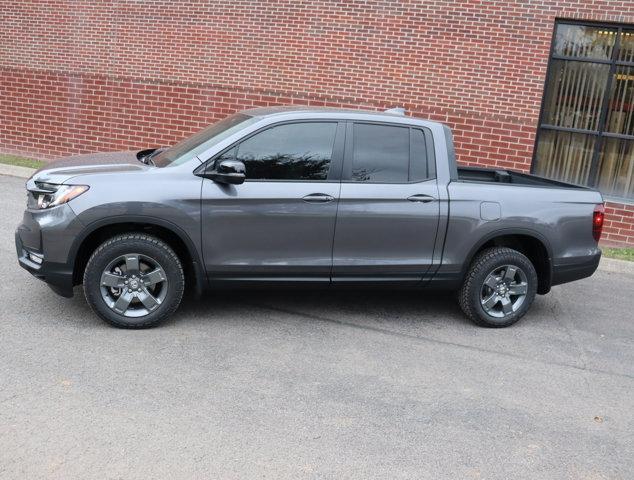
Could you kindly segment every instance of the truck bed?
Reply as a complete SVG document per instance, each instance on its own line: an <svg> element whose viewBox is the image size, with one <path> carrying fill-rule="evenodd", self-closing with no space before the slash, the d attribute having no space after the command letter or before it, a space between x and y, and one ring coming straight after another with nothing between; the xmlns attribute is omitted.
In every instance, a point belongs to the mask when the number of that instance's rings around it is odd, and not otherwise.
<svg viewBox="0 0 634 480"><path fill-rule="evenodd" d="M458 167L458 181L471 182L500 183L560 188L587 189L585 187L555 180L545 178L534 175L522 173L510 170L490 168L472 167Z"/></svg>

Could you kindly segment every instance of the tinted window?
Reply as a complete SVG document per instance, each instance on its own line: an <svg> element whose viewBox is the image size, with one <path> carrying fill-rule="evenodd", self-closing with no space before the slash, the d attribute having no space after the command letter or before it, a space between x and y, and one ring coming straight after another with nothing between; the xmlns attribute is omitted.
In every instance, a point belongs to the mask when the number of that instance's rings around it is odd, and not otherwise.
<svg viewBox="0 0 634 480"><path fill-rule="evenodd" d="M244 141L238 146L236 158L245 164L247 179L296 180L326 180L331 160L337 123L324 123L312 122L282 125L265 130Z"/></svg>
<svg viewBox="0 0 634 480"><path fill-rule="evenodd" d="M355 124L353 134L353 145L352 180L363 182L404 183L408 182L409 158L409 128L364 124Z"/></svg>
<svg viewBox="0 0 634 480"><path fill-rule="evenodd" d="M416 129L411 129L411 153L409 179L410 182L416 182L425 180L429 178L426 140L423 131Z"/></svg>
<svg viewBox="0 0 634 480"><path fill-rule="evenodd" d="M219 156L216 157L214 162L214 166L216 166L221 162L225 160L235 160L238 146L236 146L226 151Z"/></svg>

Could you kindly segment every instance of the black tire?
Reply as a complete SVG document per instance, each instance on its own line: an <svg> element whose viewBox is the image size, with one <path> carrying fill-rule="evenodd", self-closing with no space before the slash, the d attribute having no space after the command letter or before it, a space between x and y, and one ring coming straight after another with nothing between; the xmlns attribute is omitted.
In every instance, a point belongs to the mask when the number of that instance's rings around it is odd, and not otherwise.
<svg viewBox="0 0 634 480"><path fill-rule="evenodd" d="M185 282L182 265L177 255L167 243L153 236L140 233L127 233L114 236L100 245L92 254L85 269L83 279L83 286L85 297L92 310L104 320L114 326L121 328L141 329L156 326L176 311L183 296ZM102 287L102 274L115 259L126 256L134 256L153 261L162 269L163 277L159 282L163 283L160 288L165 288L161 293L163 297L160 303L147 310L147 313L136 317L130 317L116 311L106 303L108 297L104 298ZM143 309L142 305L135 292L131 305L138 305ZM113 291L105 288L108 295ZM124 288L116 291L129 291Z"/></svg>
<svg viewBox="0 0 634 480"><path fill-rule="evenodd" d="M493 247L480 252L475 258L469 268L463 284L459 292L459 304L465 315L478 325L485 327L499 328L509 326L515 323L528 311L534 300L537 290L538 278L534 266L528 258L518 251L504 247ZM516 267L521 272L525 279L520 287L516 281L517 288L525 289L526 293L515 311L506 313L501 311L503 308L501 302L496 304L500 311L496 311L492 306L490 314L483 304L487 298L488 293L491 297L500 298L495 289L485 286L485 282L497 271L503 270L508 266ZM501 289L508 292L508 286L504 287L504 277L499 283ZM511 299L513 308L513 299L518 300L520 296L515 297L505 297ZM505 315L501 318L492 315Z"/></svg>

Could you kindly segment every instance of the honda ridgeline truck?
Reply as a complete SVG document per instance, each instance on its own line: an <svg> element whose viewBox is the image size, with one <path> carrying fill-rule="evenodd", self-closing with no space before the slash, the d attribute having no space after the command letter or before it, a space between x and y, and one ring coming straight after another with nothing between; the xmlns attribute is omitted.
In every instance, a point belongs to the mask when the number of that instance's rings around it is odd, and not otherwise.
<svg viewBox="0 0 634 480"><path fill-rule="evenodd" d="M597 268L601 254L598 245L604 213L602 196L595 190L508 170L457 167L450 129L441 124L399 114L330 109L276 107L248 110L228 117L169 148L76 156L53 163L35 173L27 182L28 205L15 236L19 264L64 297L73 296L73 287L81 284L88 303L101 318L118 327L139 328L156 325L174 312L186 291L199 293L229 285L325 285L332 287L370 285L456 290L461 309L475 324L491 327L511 326L527 312L537 294L547 294L552 286L590 276Z"/></svg>

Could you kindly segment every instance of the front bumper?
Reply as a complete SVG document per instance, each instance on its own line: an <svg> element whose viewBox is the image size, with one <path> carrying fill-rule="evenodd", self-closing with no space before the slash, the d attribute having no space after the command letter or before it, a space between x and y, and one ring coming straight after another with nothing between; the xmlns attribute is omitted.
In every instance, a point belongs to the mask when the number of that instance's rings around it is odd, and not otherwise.
<svg viewBox="0 0 634 480"><path fill-rule="evenodd" d="M73 296L73 270L66 265L49 262L45 260L40 264L33 261L29 256L30 250L25 249L18 231L15 232L15 241L19 265L37 278L46 282L53 291L61 296L69 298Z"/></svg>
<svg viewBox="0 0 634 480"><path fill-rule="evenodd" d="M565 263L561 263L553 266L552 282L551 283L552 286L570 282L591 276L597 270L601 257L601 252L598 248L595 254L590 255L567 260Z"/></svg>
<svg viewBox="0 0 634 480"><path fill-rule="evenodd" d="M16 251L19 265L36 277L44 281L57 293L65 297L73 297L73 273L74 259L71 254L73 243L83 227L72 210L67 204L48 210L36 211L27 209L24 213L23 220L15 232L15 239ZM40 263L34 261L34 257L42 259Z"/></svg>

